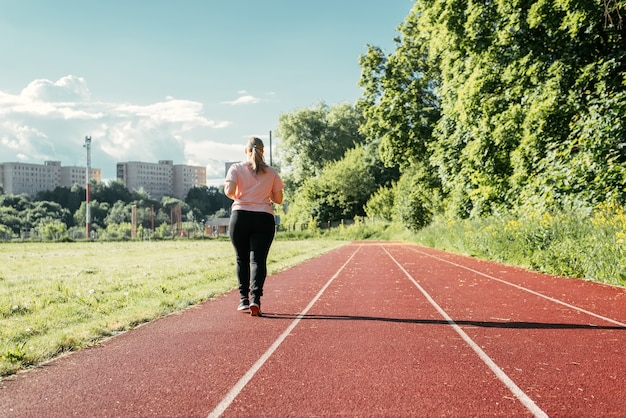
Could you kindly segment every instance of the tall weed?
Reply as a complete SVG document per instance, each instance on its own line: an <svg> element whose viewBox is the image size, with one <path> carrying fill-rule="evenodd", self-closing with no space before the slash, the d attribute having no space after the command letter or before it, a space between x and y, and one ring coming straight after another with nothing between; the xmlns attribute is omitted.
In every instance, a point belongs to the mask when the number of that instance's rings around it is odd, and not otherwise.
<svg viewBox="0 0 626 418"><path fill-rule="evenodd" d="M462 220L454 220L439 218L416 234L414 240L424 245L497 261L518 265L542 272L592 280L617 285L626 285L626 213L623 207L603 204L590 211L583 208L574 209L558 213L540 212L523 213L516 216L509 214Z"/></svg>

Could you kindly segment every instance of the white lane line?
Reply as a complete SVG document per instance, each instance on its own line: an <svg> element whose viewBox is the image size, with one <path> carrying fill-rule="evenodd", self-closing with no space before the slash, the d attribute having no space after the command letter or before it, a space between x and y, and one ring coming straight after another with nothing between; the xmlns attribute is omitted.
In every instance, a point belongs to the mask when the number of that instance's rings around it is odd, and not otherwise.
<svg viewBox="0 0 626 418"><path fill-rule="evenodd" d="M416 249L412 249L414 251L440 261L459 267L495 281L505 284L534 295L577 311L602 320L622 327L626 327L626 324L592 312L557 299L544 295L540 293L516 284L507 281L490 275L468 267Z"/></svg>
<svg viewBox="0 0 626 418"><path fill-rule="evenodd" d="M434 300L425 290L398 261L391 255L387 249L383 247L386 253L413 283L428 301L460 336L473 350L498 378L531 413L536 417L548 417L547 413L537 406L531 398L523 392L503 370L469 337Z"/></svg>
<svg viewBox="0 0 626 418"><path fill-rule="evenodd" d="M266 351L239 380L208 416L208 418L217 418L229 407L234 400L254 376L279 347L300 321L308 312L330 285L339 275L352 260L361 247L359 246L348 259L328 281L320 290L304 309Z"/></svg>

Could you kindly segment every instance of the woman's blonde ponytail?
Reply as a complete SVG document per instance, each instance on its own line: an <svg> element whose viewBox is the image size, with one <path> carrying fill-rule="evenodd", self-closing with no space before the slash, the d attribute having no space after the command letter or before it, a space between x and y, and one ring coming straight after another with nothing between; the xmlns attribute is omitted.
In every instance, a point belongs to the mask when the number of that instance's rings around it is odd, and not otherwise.
<svg viewBox="0 0 626 418"><path fill-rule="evenodd" d="M256 137L251 137L248 142L247 147L250 152L250 157L249 159L252 166L253 171L257 174L260 172L264 173L267 165L264 160L263 153L264 145L261 139Z"/></svg>

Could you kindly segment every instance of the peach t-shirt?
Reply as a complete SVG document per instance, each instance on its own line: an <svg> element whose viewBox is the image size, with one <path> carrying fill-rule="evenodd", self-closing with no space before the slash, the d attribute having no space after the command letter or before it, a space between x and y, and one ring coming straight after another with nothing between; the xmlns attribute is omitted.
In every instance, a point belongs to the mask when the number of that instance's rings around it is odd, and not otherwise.
<svg viewBox="0 0 626 418"><path fill-rule="evenodd" d="M266 166L266 171L255 174L252 170L249 162L235 163L228 170L226 177L225 182L232 182L236 184L235 199L232 205L232 210L242 210L260 212L274 213L270 197L271 192L278 192L284 188L284 183L274 168L270 166Z"/></svg>

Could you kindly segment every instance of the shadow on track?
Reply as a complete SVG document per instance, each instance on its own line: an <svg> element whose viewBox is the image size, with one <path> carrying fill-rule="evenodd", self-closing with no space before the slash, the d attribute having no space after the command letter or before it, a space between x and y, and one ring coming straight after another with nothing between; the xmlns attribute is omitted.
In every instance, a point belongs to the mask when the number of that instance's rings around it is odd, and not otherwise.
<svg viewBox="0 0 626 418"><path fill-rule="evenodd" d="M530 329L577 329L600 330L626 330L626 327L618 326L600 326L589 324L544 323L534 322L502 321L453 320L453 322L460 326L471 326L489 328ZM451 321L443 320L419 319L393 318L364 316L341 315L297 314L272 313L263 312L263 318L270 319L284 319L293 320L297 319L306 320L334 320L357 321L375 321L397 323L407 323L421 325L451 325Z"/></svg>

